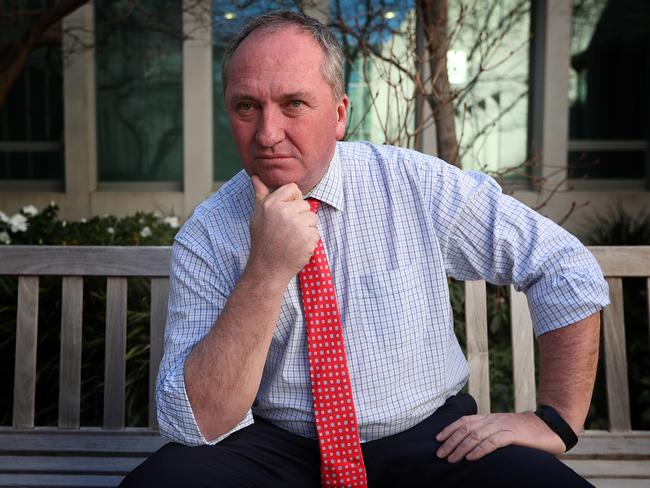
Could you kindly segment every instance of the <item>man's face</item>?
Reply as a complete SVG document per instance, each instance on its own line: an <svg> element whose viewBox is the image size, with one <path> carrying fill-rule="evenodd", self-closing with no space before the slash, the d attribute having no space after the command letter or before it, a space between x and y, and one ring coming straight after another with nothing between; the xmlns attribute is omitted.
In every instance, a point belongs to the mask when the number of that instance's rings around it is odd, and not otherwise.
<svg viewBox="0 0 650 488"><path fill-rule="evenodd" d="M235 51L229 67L225 99L234 138L244 167L249 175L258 175L271 190L294 181L304 194L315 186L326 171L334 151L336 141L344 137L348 99L334 100L332 89L319 71L325 55L315 39L291 26L275 32L255 31L246 38Z"/></svg>

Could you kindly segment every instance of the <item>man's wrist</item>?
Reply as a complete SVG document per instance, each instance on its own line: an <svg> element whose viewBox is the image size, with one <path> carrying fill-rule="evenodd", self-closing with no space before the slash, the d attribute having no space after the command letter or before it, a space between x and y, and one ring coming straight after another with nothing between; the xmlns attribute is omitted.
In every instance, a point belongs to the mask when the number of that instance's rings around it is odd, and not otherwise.
<svg viewBox="0 0 650 488"><path fill-rule="evenodd" d="M565 445L565 452L568 451L576 445L578 441L578 437L571 427L553 407L546 405L540 405L535 413L550 429L558 435Z"/></svg>
<svg viewBox="0 0 650 488"><path fill-rule="evenodd" d="M265 295L271 295L278 294L283 295L292 277L285 273L278 272L278 270L272 267L262 265L258 262L249 261L240 276L240 280L246 281L250 284L263 290Z"/></svg>

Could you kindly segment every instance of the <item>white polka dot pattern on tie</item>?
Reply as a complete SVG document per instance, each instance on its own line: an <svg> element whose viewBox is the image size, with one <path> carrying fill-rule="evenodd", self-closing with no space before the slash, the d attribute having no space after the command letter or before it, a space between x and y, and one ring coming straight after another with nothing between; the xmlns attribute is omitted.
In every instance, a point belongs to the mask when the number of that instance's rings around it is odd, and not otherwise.
<svg viewBox="0 0 650 488"><path fill-rule="evenodd" d="M367 479L362 454L346 359L341 322L328 261L324 251L323 242L319 240L314 253L307 264L299 274L300 283L307 327L309 361L315 417L321 456L321 478L323 487L367 487ZM308 199L313 212L317 212L319 204L318 200Z"/></svg>

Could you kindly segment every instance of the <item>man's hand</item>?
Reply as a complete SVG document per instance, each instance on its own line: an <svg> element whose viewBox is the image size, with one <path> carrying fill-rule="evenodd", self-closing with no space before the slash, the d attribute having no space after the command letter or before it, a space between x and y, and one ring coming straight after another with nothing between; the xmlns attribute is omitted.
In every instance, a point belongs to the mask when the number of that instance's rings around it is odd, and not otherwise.
<svg viewBox="0 0 650 488"><path fill-rule="evenodd" d="M288 283L308 262L318 242L317 215L310 210L310 205L302 197L302 193L295 183L286 184L271 193L268 188L256 174L251 177L255 193L255 208L250 222L251 242L251 251L249 259L249 266L261 273L273 276Z"/></svg>
<svg viewBox="0 0 650 488"><path fill-rule="evenodd" d="M586 417L593 387L597 362L600 326L600 313L594 314L573 324L545 333L538 338L540 357L540 373L539 404L553 406L576 433L581 431ZM523 412L465 416L446 427L435 438L443 443L436 453L440 458L447 458L449 462L457 462L464 458L470 461L476 460L497 449L509 445L517 445L535 448L557 455L563 453L566 447L561 439L534 412Z"/></svg>
<svg viewBox="0 0 650 488"><path fill-rule="evenodd" d="M436 436L436 440L443 443L436 453L439 458L446 458L451 463L458 462L464 458L469 461L474 461L502 447L510 445L517 445L535 448L557 455L565 452L565 446L562 440L532 411L522 413L503 413L465 416L449 425Z"/></svg>

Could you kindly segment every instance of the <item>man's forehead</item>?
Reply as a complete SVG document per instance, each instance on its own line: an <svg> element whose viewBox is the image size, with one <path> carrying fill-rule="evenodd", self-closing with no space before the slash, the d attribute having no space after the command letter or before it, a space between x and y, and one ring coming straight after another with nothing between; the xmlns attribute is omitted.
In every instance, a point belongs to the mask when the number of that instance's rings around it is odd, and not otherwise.
<svg viewBox="0 0 650 488"><path fill-rule="evenodd" d="M323 54L320 46L310 35L292 27L279 30L256 31L246 38L234 53L229 67L227 91L230 91L230 96L243 97L264 97L272 91L274 98L287 96L300 93L304 95L311 93L320 82L326 82L322 75Z"/></svg>
<svg viewBox="0 0 650 488"><path fill-rule="evenodd" d="M269 57L284 60L289 59L298 61L300 57L311 64L318 65L323 56L322 48L312 36L295 26L288 25L280 27L263 27L254 31L242 41L233 54L233 63L237 58L248 57Z"/></svg>

